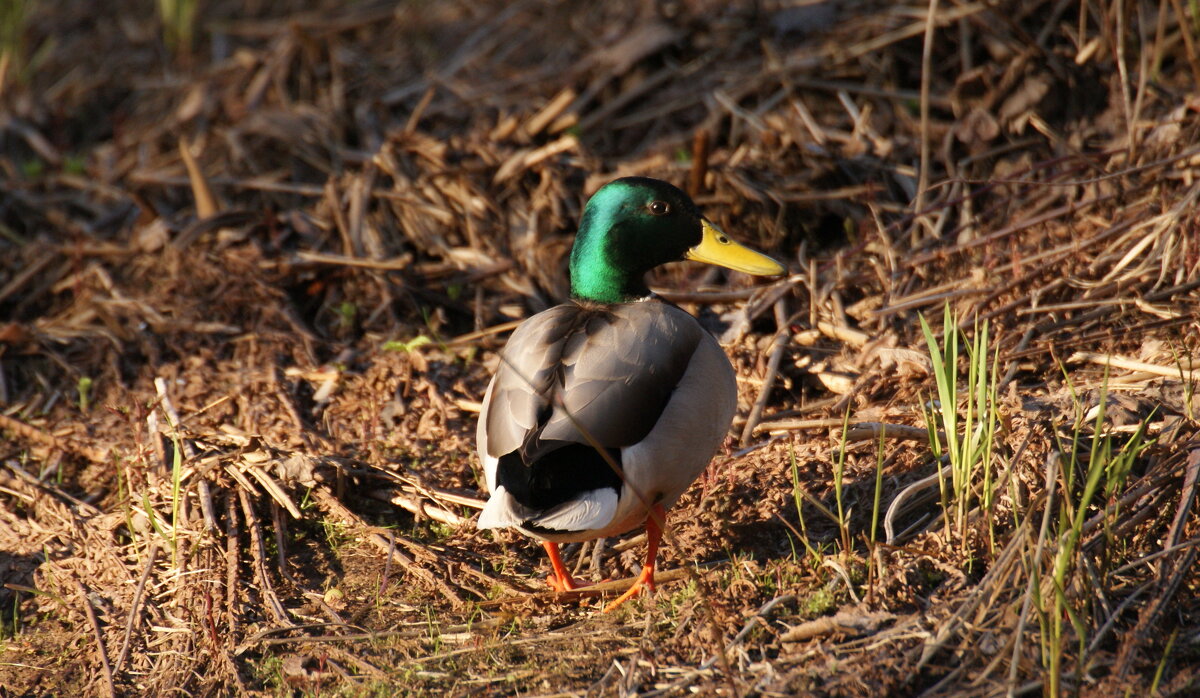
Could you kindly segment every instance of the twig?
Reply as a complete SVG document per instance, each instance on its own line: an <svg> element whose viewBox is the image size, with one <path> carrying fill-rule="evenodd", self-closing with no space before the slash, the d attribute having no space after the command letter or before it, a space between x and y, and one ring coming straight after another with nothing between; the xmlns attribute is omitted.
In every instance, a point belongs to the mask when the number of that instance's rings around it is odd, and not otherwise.
<svg viewBox="0 0 1200 698"><path fill-rule="evenodd" d="M155 563L158 551L157 541L152 541L148 550L146 563L138 584L127 618L122 646L113 670L114 674L119 674L126 658L130 643L132 633L140 617L144 590Z"/></svg>
<svg viewBox="0 0 1200 698"><path fill-rule="evenodd" d="M577 97L576 91L570 86L562 90L552 99L535 115L525 122L524 129L526 136L533 137L540 133L563 113Z"/></svg>
<svg viewBox="0 0 1200 698"><path fill-rule="evenodd" d="M852 425L848 428L845 439L847 443L866 440L877 440L882 437L904 440L923 442L928 442L930 435L928 429L898 424L878 422L860 422ZM945 435L939 432L938 437L941 442L945 444ZM837 422L835 426L841 425L841 420L828 420Z"/></svg>
<svg viewBox="0 0 1200 698"><path fill-rule="evenodd" d="M467 344L481 338L510 331L519 326L525 320L516 320L503 323L477 331L469 332L454 338L447 342L447 346L455 346L463 344Z"/></svg>
<svg viewBox="0 0 1200 698"><path fill-rule="evenodd" d="M391 490L379 490L367 493L370 497L377 500L389 502L419 516L421 516L454 526L460 526L470 520L451 511L435 506L421 499Z"/></svg>
<svg viewBox="0 0 1200 698"><path fill-rule="evenodd" d="M75 585L83 605L85 613L91 627L106 684L108 696L115 696L116 692L113 680L113 673L106 652L102 633L86 589L80 581L74 580Z"/></svg>
<svg viewBox="0 0 1200 698"><path fill-rule="evenodd" d="M845 343L856 349L859 349L866 345L870 338L868 334L851 328L845 325L834 324L826 321L818 321L816 324L817 329L823 334L831 338Z"/></svg>
<svg viewBox="0 0 1200 698"><path fill-rule="evenodd" d="M278 568L282 577L290 582L295 583L295 579L291 575L287 568L287 523L282 514L282 509L275 501L270 502L273 528L276 546L276 556Z"/></svg>
<svg viewBox="0 0 1200 698"><path fill-rule="evenodd" d="M903 513L902 508L907 500L915 497L919 493L936 485L949 467L949 464L939 466L938 471L909 485L898 493L889 506L884 518L886 540L887 544L895 544L898 538L894 529L895 519ZM947 460L943 457L943 461Z"/></svg>
<svg viewBox="0 0 1200 698"><path fill-rule="evenodd" d="M872 632L883 622L895 619L896 615L886 612L862 612L854 610L843 610L831 617L824 617L805 622L791 628L779 638L780 642L804 642L820 636L835 634L861 635L868 632Z"/></svg>
<svg viewBox="0 0 1200 698"><path fill-rule="evenodd" d="M234 592L238 587L238 570L239 564L238 555L240 548L238 541L237 512L235 502L235 494L230 490L226 495L226 548L225 552L226 570L225 599L230 642L235 638L238 628L238 621L235 609L235 600L239 596Z"/></svg>
<svg viewBox="0 0 1200 698"><path fill-rule="evenodd" d="M827 429L841 426L844 421L840 418L825 418L823 419L782 419L766 422L760 422L755 428L756 433L766 432L773 433L813 429Z"/></svg>
<svg viewBox="0 0 1200 698"><path fill-rule="evenodd" d="M1135 371L1139 371L1180 380L1186 383L1200 379L1200 369L1185 370L1181 367L1175 368L1148 363L1118 356L1085 351L1080 351L1073 354L1067 359L1067 363L1074 363L1084 361L1104 366L1105 365ZM1200 361L1191 361L1192 366Z"/></svg>
<svg viewBox="0 0 1200 698"><path fill-rule="evenodd" d="M778 375L778 370L789 343L789 324L785 299L781 298L774 305L777 328L772 354L770 355L762 387L748 417L742 432L740 442L743 447L747 445L760 418Z"/></svg>
<svg viewBox="0 0 1200 698"><path fill-rule="evenodd" d="M934 38L935 20L937 16L938 0L929 0L927 20L925 24L921 68L920 93L920 161L914 210L923 211L930 178L932 140L930 118L930 104L929 99L932 76L932 57Z"/></svg>
<svg viewBox="0 0 1200 698"><path fill-rule="evenodd" d="M239 488L237 492L243 513L249 529L251 538L251 552L256 574L265 606L277 622L290 626L293 625L288 616L287 612L275 593L266 569L266 559L265 546L260 525L247 492L245 488ZM233 588L228 591L233 594Z"/></svg>
<svg viewBox="0 0 1200 698"><path fill-rule="evenodd" d="M210 532L216 529L215 511L213 506L211 489L207 480L202 478L197 481L198 496L200 500L202 516L206 530Z"/></svg>
<svg viewBox="0 0 1200 698"><path fill-rule="evenodd" d="M985 2L979 2L958 6L938 16L935 12L936 4L935 0L928 15L928 19L916 21L898 29L879 35L870 40L852 47L846 52L845 59L852 60L900 41L917 36L923 32L931 32L933 26L969 17L988 9L989 4Z"/></svg>
<svg viewBox="0 0 1200 698"><path fill-rule="evenodd" d="M193 156L190 147L184 138L180 138L178 142L178 151L185 166L196 206L197 217L201 219L209 218L219 213L221 207L199 165Z"/></svg>
<svg viewBox="0 0 1200 698"><path fill-rule="evenodd" d="M250 473L271 496L277 503L288 511L294 519L301 520L303 516L299 509L291 500L281 485L262 469L253 463L244 463L241 468Z"/></svg>
<svg viewBox="0 0 1200 698"><path fill-rule="evenodd" d="M367 259L356 257L314 252L305 250L297 252L296 257L300 260L308 263L359 268L386 271L394 271L410 269L413 263L412 255L407 253L394 258L384 259Z"/></svg>
<svg viewBox="0 0 1200 698"><path fill-rule="evenodd" d="M1195 19L1190 19L1182 7L1181 0L1171 0L1172 5L1184 44L1189 66L1193 75L1194 84L1200 84L1200 60L1193 36L1187 25L1190 20L1194 23Z"/></svg>

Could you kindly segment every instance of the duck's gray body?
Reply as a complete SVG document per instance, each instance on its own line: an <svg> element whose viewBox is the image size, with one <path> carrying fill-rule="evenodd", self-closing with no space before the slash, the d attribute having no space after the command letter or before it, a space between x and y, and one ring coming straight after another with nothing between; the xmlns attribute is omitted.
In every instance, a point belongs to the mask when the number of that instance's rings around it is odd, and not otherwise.
<svg viewBox="0 0 1200 698"><path fill-rule="evenodd" d="M558 543L584 540L626 532L646 520L648 506L659 503L668 509L704 469L728 431L736 406L736 380L729 361L717 342L687 312L654 298L619 304L567 303L537 314L519 326L504 349L499 367L485 395L477 433L478 450L491 496L479 520L479 528L514 527L536 539Z"/></svg>

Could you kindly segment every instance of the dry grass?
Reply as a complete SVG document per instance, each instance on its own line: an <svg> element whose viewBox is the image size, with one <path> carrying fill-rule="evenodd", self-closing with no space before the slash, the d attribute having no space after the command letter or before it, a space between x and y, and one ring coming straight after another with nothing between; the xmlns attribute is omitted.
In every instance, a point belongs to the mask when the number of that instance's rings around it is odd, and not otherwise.
<svg viewBox="0 0 1200 698"><path fill-rule="evenodd" d="M90 18L69 2L21 3L19 70L0 79L0 607L0 695L230 694L929 695L1184 693L1196 690L1200 442L1195 358L1200 354L1200 113L1194 7L1178 2L855 3L649 4L496 3L200 4L191 49L131 2ZM637 172L687 185L708 213L741 239L787 260L793 276L770 285L681 264L655 278L663 293L720 329L739 374L742 403L731 444L676 508L659 594L603 617L594 598L546 593L539 550L513 533L481 534L469 523L481 496L473 451L474 411L512 322L563 299L570 236L584 198L609 178ZM917 313L934 322L946 305L968 340L986 319L995 371L985 406L996 433L956 502L943 487L926 429L935 383ZM628 577L643 550L635 537L572 558L597 576Z"/></svg>

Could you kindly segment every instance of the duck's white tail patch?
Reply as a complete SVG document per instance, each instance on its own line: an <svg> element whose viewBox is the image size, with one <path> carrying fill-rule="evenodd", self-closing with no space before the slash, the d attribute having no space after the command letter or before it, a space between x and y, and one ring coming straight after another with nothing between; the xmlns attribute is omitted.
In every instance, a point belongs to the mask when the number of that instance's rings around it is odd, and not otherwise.
<svg viewBox="0 0 1200 698"><path fill-rule="evenodd" d="M477 522L477 528L481 529L500 528L518 526L537 514L537 512L521 505L507 491L504 486L499 486L493 492L486 504Z"/></svg>
<svg viewBox="0 0 1200 698"><path fill-rule="evenodd" d="M599 489L583 492L577 498L556 506L533 519L529 522L545 529L576 532L602 529L610 523L617 509L618 493L611 488L605 487Z"/></svg>
<svg viewBox="0 0 1200 698"><path fill-rule="evenodd" d="M610 524L617 510L618 496L614 490L606 487L581 493L577 498L540 513L521 504L507 492L504 486L498 486L488 500L476 524L478 529L513 527L529 524L556 531L575 532L601 529Z"/></svg>

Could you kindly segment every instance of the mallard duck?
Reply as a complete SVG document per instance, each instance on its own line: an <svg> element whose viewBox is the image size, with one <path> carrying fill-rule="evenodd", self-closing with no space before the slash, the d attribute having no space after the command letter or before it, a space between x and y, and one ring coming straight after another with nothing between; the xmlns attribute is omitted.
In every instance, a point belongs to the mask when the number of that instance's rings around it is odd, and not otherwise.
<svg viewBox="0 0 1200 698"><path fill-rule="evenodd" d="M737 243L707 219L684 192L663 180L627 176L604 185L586 204L570 257L571 301L534 315L517 327L504 349L499 367L484 396L476 440L490 496L476 524L481 529L512 527L543 543L554 572L547 582L559 592L580 587L560 559L558 544L621 534L644 523L649 545L643 569L628 591L605 608L611 611L645 587L653 591L654 564L667 510L702 472L727 434L736 408L736 378L729 361L719 344L690 314L652 294L643 280L649 270L671 261L696 260L758 275L780 275L786 270L776 261Z"/></svg>

